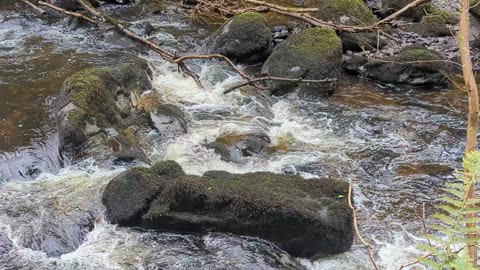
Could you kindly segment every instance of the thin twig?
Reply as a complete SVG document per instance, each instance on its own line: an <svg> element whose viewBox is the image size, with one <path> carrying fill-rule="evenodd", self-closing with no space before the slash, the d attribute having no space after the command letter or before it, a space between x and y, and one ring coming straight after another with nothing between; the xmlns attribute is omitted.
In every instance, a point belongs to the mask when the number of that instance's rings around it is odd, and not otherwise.
<svg viewBox="0 0 480 270"><path fill-rule="evenodd" d="M46 11L35 5L30 2L31 1L25 0L20 0L32 8L38 13L41 15L46 14Z"/></svg>
<svg viewBox="0 0 480 270"><path fill-rule="evenodd" d="M376 270L380 270L381 269L378 264L374 257L374 255L370 244L365 241L360 232L358 226L356 214L356 211L352 203L353 189L353 179L351 179L349 183L348 194L348 204L352 211L353 221L353 223L356 235L363 245L367 248L368 254L373 265Z"/></svg>
<svg viewBox="0 0 480 270"><path fill-rule="evenodd" d="M327 83L336 81L336 79L332 79L312 80L299 79L289 78L278 77L264 76L266 77L262 77L251 79L249 81L241 83L228 89L224 91L224 94L227 94L235 90L244 86L251 85L254 83L264 81L281 81L286 82L307 83Z"/></svg>

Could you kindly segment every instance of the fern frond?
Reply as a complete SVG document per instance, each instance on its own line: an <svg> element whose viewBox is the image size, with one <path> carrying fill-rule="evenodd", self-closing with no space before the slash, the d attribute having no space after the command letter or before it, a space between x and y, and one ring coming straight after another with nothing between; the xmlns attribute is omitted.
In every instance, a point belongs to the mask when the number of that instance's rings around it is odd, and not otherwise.
<svg viewBox="0 0 480 270"><path fill-rule="evenodd" d="M417 248L425 251L433 255L437 256L441 256L443 253L443 251L436 248L436 247L424 244L421 244L417 246Z"/></svg>
<svg viewBox="0 0 480 270"><path fill-rule="evenodd" d="M456 215L460 215L462 213L462 209L461 208L453 207L450 205L441 205L437 207L447 212L448 214L458 216Z"/></svg>
<svg viewBox="0 0 480 270"><path fill-rule="evenodd" d="M418 261L424 264L429 267L433 270L443 270L439 267L441 266L434 260L430 258L419 258Z"/></svg>
<svg viewBox="0 0 480 270"><path fill-rule="evenodd" d="M431 217L433 217L442 222L451 226L454 226L456 221L457 220L453 218L448 215L444 214L435 214Z"/></svg>
<svg viewBox="0 0 480 270"><path fill-rule="evenodd" d="M462 207L463 202L462 200L458 200L447 197L443 197L439 198L439 200L444 202L450 204L455 207L460 208Z"/></svg>

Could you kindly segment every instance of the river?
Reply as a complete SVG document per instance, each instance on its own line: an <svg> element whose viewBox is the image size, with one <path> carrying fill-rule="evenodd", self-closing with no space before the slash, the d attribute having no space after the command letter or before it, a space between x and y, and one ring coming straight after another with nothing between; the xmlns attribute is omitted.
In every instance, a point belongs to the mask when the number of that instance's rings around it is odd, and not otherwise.
<svg viewBox="0 0 480 270"><path fill-rule="evenodd" d="M422 254L415 246L422 242L423 226L419 216L425 203L427 215L435 211L432 206L447 182L454 180L454 169L460 168L464 143L466 120L466 93L455 88L416 89L409 87L389 86L347 75L341 80L339 89L332 97L307 101L293 93L279 99L239 91L223 96L223 90L241 79L219 62L198 62L196 68L207 85L207 89L199 89L195 83L177 72L176 67L164 62L153 53L137 47L113 31L102 34L94 28L82 27L69 19L40 17L24 7L15 8L15 1L0 0L0 160L0 269L298 269L373 269L364 248L357 240L349 252L314 259L294 258L268 242L253 238L214 233L204 236L154 232L114 226L103 220L104 209L100 201L101 192L110 179L128 168L124 166L98 164L94 158L73 164L58 155L58 141L50 105L57 95L65 78L84 68L120 63L132 57L147 59L154 69L153 90L166 101L178 105L187 115L188 133L179 137L161 138L153 132L145 135L152 141L147 152L152 161L173 159L183 166L187 173L200 175L206 171L218 168L232 172L270 171L279 173L292 168L305 177L324 176L355 181L355 200L361 232L371 243L383 269L395 269ZM207 36L209 31L195 24L174 9L145 16L132 15L123 7L110 7L119 17L140 23L149 20L156 29L155 39L183 54L199 51L199 41ZM259 129L269 135L274 146L264 154L247 157L236 163L226 162L204 145L222 135L240 133ZM94 227L86 221L94 218Z"/></svg>

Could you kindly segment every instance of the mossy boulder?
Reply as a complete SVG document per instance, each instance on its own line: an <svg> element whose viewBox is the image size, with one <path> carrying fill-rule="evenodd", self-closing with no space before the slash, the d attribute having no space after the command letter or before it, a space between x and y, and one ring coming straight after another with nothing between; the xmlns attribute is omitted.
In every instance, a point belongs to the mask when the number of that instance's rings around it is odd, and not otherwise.
<svg viewBox="0 0 480 270"><path fill-rule="evenodd" d="M413 46L406 48L393 57L388 57L378 60L374 59L368 61L368 63L359 68L359 72L363 75L386 83L405 84L416 86L435 85L439 85L448 84L448 79L444 74L445 68L446 68L439 54L435 52L422 47Z"/></svg>
<svg viewBox="0 0 480 270"><path fill-rule="evenodd" d="M176 162L170 161L156 163L152 168L134 168L117 176L109 182L104 191L102 197L102 202L105 206L107 210L107 218L110 222L123 225L133 225L139 223L142 215L147 211L150 203L163 189L167 181L184 174L183 169Z"/></svg>
<svg viewBox="0 0 480 270"><path fill-rule="evenodd" d="M272 47L272 34L266 19L262 14L252 12L248 12L236 16L227 22L217 31L209 39L206 44L207 49L213 53L218 53L224 55L237 62L252 63L263 61L271 53Z"/></svg>
<svg viewBox="0 0 480 270"><path fill-rule="evenodd" d="M157 164L150 169L142 168L133 169L113 179L107 186L101 199L107 210L107 218L111 222L123 225L139 226L144 228L182 232L208 233L212 231L259 237L271 241L291 254L297 256L309 256L319 253L333 254L346 251L351 247L353 239L352 214L347 201L348 183L330 179L305 179L299 176L275 174L263 172L244 174L233 174L223 171L207 171L202 177L185 175L178 164L172 161L165 161Z"/></svg>
<svg viewBox="0 0 480 270"><path fill-rule="evenodd" d="M288 0L281 0L279 4L289 6L318 8L318 11L312 13L313 16L324 21L331 21L340 24L366 26L376 23L377 19L373 14L363 0L312 0L308 1ZM381 39L379 40L376 33L354 33L340 32L339 35L342 41L344 50L361 51L384 46L385 42ZM277 0L273 2L277 5Z"/></svg>
<svg viewBox="0 0 480 270"><path fill-rule="evenodd" d="M308 257L318 253L340 253L348 250L353 242L352 216L346 200L348 183L327 179L318 179L306 180L301 177L260 172L240 175L236 175L225 172L207 172L204 177L190 176L181 177L174 181L168 183L162 193L152 203L149 210L142 218L142 226L148 228L203 233L211 231L227 232L240 235L256 236L273 242L292 255Z"/></svg>
<svg viewBox="0 0 480 270"><path fill-rule="evenodd" d="M448 36L452 34L452 30L447 26L448 22L441 16L437 15L427 15L429 16L424 16L421 22L405 26L405 30L413 32L423 36L433 37L437 37Z"/></svg>
<svg viewBox="0 0 480 270"><path fill-rule="evenodd" d="M342 63L342 43L340 39L333 30L324 28L314 27L293 35L276 47L274 51L267 60L262 68L262 73L274 77L280 77L296 79L304 79L317 80L329 78L336 78L339 76ZM272 88L271 93L275 95L282 95L293 91L298 88L303 91L314 92L320 95L327 95L333 92L335 88L336 83L313 84L315 83L277 82L273 81L268 84Z"/></svg>
<svg viewBox="0 0 480 270"><path fill-rule="evenodd" d="M59 98L54 105L59 131L60 151L76 156L82 145L95 136L102 141L110 143L110 140L117 141L113 144L120 144L113 151L119 153L128 147L122 147L124 140L121 132L128 127L128 119L135 117L132 113L132 103L131 98L134 92L140 93L151 88L148 65L144 62L133 62L112 67L92 68L81 71L66 79L61 89ZM104 134L107 138L99 138L98 134Z"/></svg>

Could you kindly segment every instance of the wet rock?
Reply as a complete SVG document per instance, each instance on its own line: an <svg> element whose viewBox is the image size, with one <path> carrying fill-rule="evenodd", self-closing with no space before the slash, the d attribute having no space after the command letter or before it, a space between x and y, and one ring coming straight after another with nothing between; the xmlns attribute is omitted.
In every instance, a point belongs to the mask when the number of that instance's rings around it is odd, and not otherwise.
<svg viewBox="0 0 480 270"><path fill-rule="evenodd" d="M206 46L211 53L218 53L226 56L238 62L253 63L263 61L271 53L272 45L272 35L270 29L267 25L267 21L263 15L257 13L249 12L238 15L226 23L207 41Z"/></svg>
<svg viewBox="0 0 480 270"><path fill-rule="evenodd" d="M337 253L347 251L351 246L353 239L351 212L345 198L348 186L345 182L325 179L306 180L299 176L283 175L262 172L239 175L230 174L225 172L206 173L204 177L184 176L167 183L164 189L152 203L149 210L142 218L142 227L156 229L203 233L214 231L259 237L271 241L294 256L310 256L317 253Z"/></svg>
<svg viewBox="0 0 480 270"><path fill-rule="evenodd" d="M253 133L249 134L232 134L220 136L216 141L211 143L207 144L207 147L214 150L218 154L220 155L222 160L229 162L237 162L241 161L242 157L251 156L255 154L260 154L264 149L271 142L268 135L260 133Z"/></svg>
<svg viewBox="0 0 480 270"><path fill-rule="evenodd" d="M280 77L297 79L301 78L306 79L316 80L328 78L337 78L340 72L342 61L342 45L341 41L333 30L315 27L301 32L291 36L284 42L277 46L262 68L262 73L274 77ZM282 95L299 89L302 91L312 91L320 95L327 95L333 92L335 88L335 83L319 84L301 83L300 85L296 82L270 82L271 93L275 95Z"/></svg>
<svg viewBox="0 0 480 270"><path fill-rule="evenodd" d="M61 90L60 96L54 105L59 132L59 144L60 152L71 156L75 158L88 156L88 151L82 151L103 146L119 158L126 159L125 153L141 153L142 149L130 150L134 148L138 148L138 146L131 144L129 139L124 136L123 132L128 126L130 120L135 124L139 123L138 117L133 112L132 102L130 99L134 92L141 92L151 88L148 66L143 62L137 62L102 68L95 68L84 70L68 78L64 83ZM143 159L143 157L135 154L128 158Z"/></svg>
<svg viewBox="0 0 480 270"><path fill-rule="evenodd" d="M360 74L386 83L405 84L416 86L431 85L438 85L447 84L448 80L442 71L446 69L441 61L441 57L436 52L420 47L415 46L406 48L396 55L392 57L387 57L377 60L373 59L359 69Z"/></svg>
<svg viewBox="0 0 480 270"><path fill-rule="evenodd" d="M350 72L355 73L356 73L361 66L365 65L368 61L369 60L365 57L360 55L352 55L351 57L347 59L343 65L344 69Z"/></svg>
<svg viewBox="0 0 480 270"><path fill-rule="evenodd" d="M319 253L331 254L347 251L353 243L352 216L346 198L349 186L346 182L329 179L304 179L300 176L275 174L263 172L244 174L233 174L223 171L207 171L202 177L185 175L179 165L172 161L160 162L150 169L133 169L113 179L107 186L102 197L102 202L106 206L108 220L114 223L138 226L145 228L184 232L208 233L212 231L259 237L271 241L291 254L297 256L309 256Z"/></svg>
<svg viewBox="0 0 480 270"><path fill-rule="evenodd" d="M404 26L404 30L414 32L420 35L428 37L436 37L451 36L453 30L450 28L454 25L458 23L458 19L455 14L438 8L434 8L434 13L424 16L419 23L410 24L405 27Z"/></svg>
<svg viewBox="0 0 480 270"><path fill-rule="evenodd" d="M420 21L423 16L427 13L431 13L430 11L434 6L430 3L426 3L410 9L403 13L402 16L404 18L408 18L414 21ZM391 14L399 10L404 7L408 4L414 0L384 0L383 3L383 9L389 10L389 14Z"/></svg>
<svg viewBox="0 0 480 270"><path fill-rule="evenodd" d="M165 104L159 106L153 110L148 113L148 117L150 125L160 133L164 136L173 136L186 133L187 131L187 126L186 122L185 115L181 109L177 106L172 104Z"/></svg>
<svg viewBox="0 0 480 270"><path fill-rule="evenodd" d="M297 170L295 166L293 165L289 165L282 169L283 173L291 175L295 175L297 174Z"/></svg>
<svg viewBox="0 0 480 270"><path fill-rule="evenodd" d="M102 195L102 202L105 206L107 210L107 218L110 222L123 225L132 224L137 224L140 220L141 216L147 211L150 203L163 189L166 183L173 178L184 175L182 168L176 163L172 161L166 161L155 164L151 169L143 168L134 168L116 177L109 182Z"/></svg>

